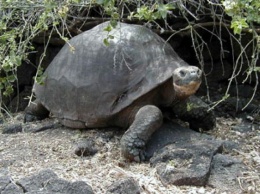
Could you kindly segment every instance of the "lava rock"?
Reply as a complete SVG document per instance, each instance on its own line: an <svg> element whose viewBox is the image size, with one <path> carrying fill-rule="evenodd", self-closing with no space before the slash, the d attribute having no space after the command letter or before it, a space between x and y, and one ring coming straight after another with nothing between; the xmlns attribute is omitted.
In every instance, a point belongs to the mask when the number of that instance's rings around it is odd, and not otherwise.
<svg viewBox="0 0 260 194"><path fill-rule="evenodd" d="M214 154L219 150L222 145L218 143L203 141L205 142L200 142L196 144L177 146L173 144L166 146L163 150L150 160L152 166L156 166L157 172L163 182L167 184L182 185L189 185L202 186L206 185L209 177L211 166L211 162Z"/></svg>
<svg viewBox="0 0 260 194"><path fill-rule="evenodd" d="M11 181L9 176L1 176L0 179L0 194L2 192Z"/></svg>
<svg viewBox="0 0 260 194"><path fill-rule="evenodd" d="M259 106L259 103L254 101L254 99L248 106L247 103L248 103L250 99L241 97L239 98L235 96L236 97L233 97L231 96L224 101L222 102L215 108L215 112L218 117L223 117L221 116L228 117L243 117L243 114L241 113L245 113L248 115L252 114ZM213 101L221 98L221 96L219 96L212 99Z"/></svg>
<svg viewBox="0 0 260 194"><path fill-rule="evenodd" d="M184 127L176 123L166 120L163 124L151 137L147 144L145 152L146 154L146 160L149 161L149 160L154 154L167 145L171 144L175 144L176 146L191 145L198 142L207 140L212 141L217 141L212 136L202 133L197 132L186 127ZM222 143L222 141L218 141L216 142Z"/></svg>
<svg viewBox="0 0 260 194"><path fill-rule="evenodd" d="M107 194L139 194L141 193L140 188L137 182L132 178L126 178L119 180L119 181L112 184L108 189L106 193Z"/></svg>
<svg viewBox="0 0 260 194"><path fill-rule="evenodd" d="M23 178L18 181L17 180L17 184L21 186L25 192L36 191L40 189L38 188L42 188L44 184L45 184L52 179L58 178L58 177L53 171L49 169L44 169L46 170L43 170L38 173L28 177Z"/></svg>
<svg viewBox="0 0 260 194"><path fill-rule="evenodd" d="M22 188L19 186L13 183L9 183L3 190L2 192L1 190L1 194L17 194L24 193Z"/></svg>
<svg viewBox="0 0 260 194"><path fill-rule="evenodd" d="M150 160L150 164L155 167L157 172L161 179L165 184L184 185L189 185L202 186L206 185L210 172L211 166L211 162L213 157L217 152L221 152L223 147L223 142L214 139L208 135L199 133L192 130L171 122L166 122L152 137L147 146L146 153L147 151L147 159L151 156Z"/></svg>
<svg viewBox="0 0 260 194"><path fill-rule="evenodd" d="M216 154L213 158L212 165L212 169L210 175L209 182L208 180L208 185L214 188L217 188L221 190L221 194L223 192L241 193L241 189L238 181L238 177L242 177L242 172L246 171L246 167L242 162L242 161L237 159L232 156L228 155ZM244 185L247 184L241 180L240 183L244 188L248 188Z"/></svg>
<svg viewBox="0 0 260 194"><path fill-rule="evenodd" d="M17 124L12 124L5 126L4 127L2 133L5 134L13 134L17 133L22 132L23 128L22 129L22 124L20 123L15 123Z"/></svg>
<svg viewBox="0 0 260 194"><path fill-rule="evenodd" d="M82 139L84 140L80 140L77 144L77 146L75 150L75 154L82 157L82 156L86 157L87 156L92 156L97 153L98 150L97 150L95 146L95 142L91 139Z"/></svg>
<svg viewBox="0 0 260 194"><path fill-rule="evenodd" d="M92 188L86 183L82 181L70 182L66 180L58 178L58 177L53 171L49 169L44 169L46 170L43 170L38 173L28 177L23 178L15 183L22 188L23 192L19 193L36 194L84 194L94 194Z"/></svg>
<svg viewBox="0 0 260 194"><path fill-rule="evenodd" d="M77 181L72 183L63 179L53 179L49 181L48 181L44 188L48 193L63 194L94 194L92 188L86 183L82 181Z"/></svg>

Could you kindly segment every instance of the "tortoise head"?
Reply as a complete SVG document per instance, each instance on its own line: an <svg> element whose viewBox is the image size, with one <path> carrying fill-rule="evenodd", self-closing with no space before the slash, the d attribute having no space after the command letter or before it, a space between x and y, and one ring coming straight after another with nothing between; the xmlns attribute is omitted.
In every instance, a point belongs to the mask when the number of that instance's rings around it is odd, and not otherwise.
<svg viewBox="0 0 260 194"><path fill-rule="evenodd" d="M198 89L201 83L202 73L202 72L198 67L194 66L183 66L176 69L173 74L173 83L176 96L178 98L184 99L194 94Z"/></svg>

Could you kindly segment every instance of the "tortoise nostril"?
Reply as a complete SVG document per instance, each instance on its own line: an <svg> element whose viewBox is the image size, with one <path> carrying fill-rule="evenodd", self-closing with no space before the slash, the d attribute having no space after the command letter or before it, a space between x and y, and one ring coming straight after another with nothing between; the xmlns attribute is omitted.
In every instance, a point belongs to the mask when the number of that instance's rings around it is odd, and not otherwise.
<svg viewBox="0 0 260 194"><path fill-rule="evenodd" d="M199 70L194 70L190 71L190 75L199 76L201 75L201 70L197 69Z"/></svg>

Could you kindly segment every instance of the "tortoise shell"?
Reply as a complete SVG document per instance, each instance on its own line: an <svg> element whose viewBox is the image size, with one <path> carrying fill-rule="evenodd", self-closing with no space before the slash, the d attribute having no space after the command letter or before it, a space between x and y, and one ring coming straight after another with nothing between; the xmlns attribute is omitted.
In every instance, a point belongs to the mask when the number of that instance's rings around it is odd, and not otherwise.
<svg viewBox="0 0 260 194"><path fill-rule="evenodd" d="M110 32L104 31L104 28L110 24L106 22L72 38L60 51L48 67L45 72L46 77L43 85L34 84L34 92L37 98L55 117L77 121L90 122L100 119L107 119L129 106L135 101L172 77L172 72L178 67L188 65L179 57L168 43L149 29L144 26L120 23ZM105 46L104 41L110 34L109 45Z"/></svg>

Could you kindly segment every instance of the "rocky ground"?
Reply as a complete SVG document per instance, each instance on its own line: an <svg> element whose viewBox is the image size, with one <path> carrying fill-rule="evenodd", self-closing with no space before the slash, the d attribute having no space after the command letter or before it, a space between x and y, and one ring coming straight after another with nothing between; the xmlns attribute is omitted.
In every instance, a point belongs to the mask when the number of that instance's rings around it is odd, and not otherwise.
<svg viewBox="0 0 260 194"><path fill-rule="evenodd" d="M259 123L247 119L229 118L218 118L216 128L207 134L203 134L192 131L186 127L167 121L158 133L152 138L154 143L149 143L147 150L148 155L153 156L148 161L140 163L129 163L120 156L119 141L124 131L114 129L90 130L73 130L60 126L55 119L48 119L38 122L23 124L23 112L11 117L5 118L0 126L1 131L0 138L0 193L7 193L83 193L135 193L154 194L181 193L251 193L260 193L260 130ZM160 139L167 143L166 147L161 149L162 145Z"/></svg>

